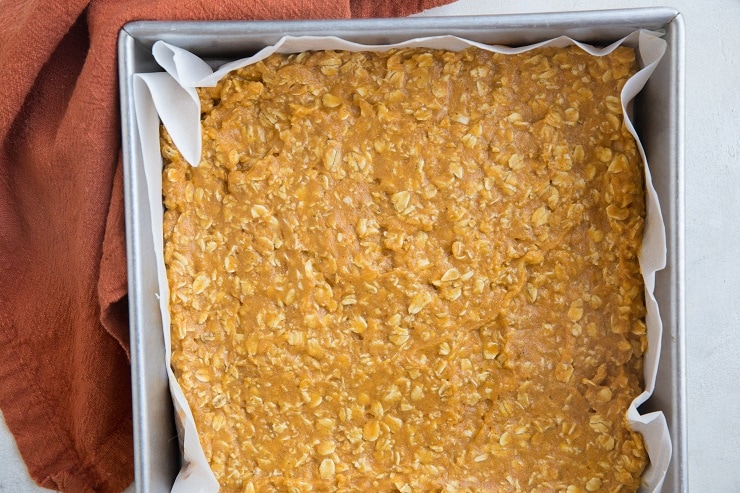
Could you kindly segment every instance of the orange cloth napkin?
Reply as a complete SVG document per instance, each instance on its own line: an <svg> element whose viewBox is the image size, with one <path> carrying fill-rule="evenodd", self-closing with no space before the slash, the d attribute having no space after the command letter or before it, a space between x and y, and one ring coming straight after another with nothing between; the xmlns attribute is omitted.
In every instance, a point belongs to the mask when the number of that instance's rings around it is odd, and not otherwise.
<svg viewBox="0 0 740 493"><path fill-rule="evenodd" d="M67 492L121 491L133 481L133 459L127 292L116 48L118 30L128 21L150 19L276 19L404 16L451 0L312 0L155 0L28 0L2 2L0 13L0 141L0 393L0 408L32 476L41 486Z"/></svg>

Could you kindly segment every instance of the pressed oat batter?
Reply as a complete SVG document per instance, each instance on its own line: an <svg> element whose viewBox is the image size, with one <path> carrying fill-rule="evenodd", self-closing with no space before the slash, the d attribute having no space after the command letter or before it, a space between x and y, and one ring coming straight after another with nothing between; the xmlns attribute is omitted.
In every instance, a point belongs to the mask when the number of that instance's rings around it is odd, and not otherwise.
<svg viewBox="0 0 740 493"><path fill-rule="evenodd" d="M468 491L636 491L647 459L641 436L628 428L624 412L641 389L646 334L642 281L637 260L645 213L641 166L633 138L624 127L619 94L636 67L634 51L622 47L601 58L574 48L540 49L511 57L471 48L459 53L421 49L392 50L385 53L314 52L275 56L227 75L214 89L201 89L203 157L198 168L189 167L163 131L166 262L170 287L173 368L193 411L204 450L224 492L329 491L385 492Z"/></svg>

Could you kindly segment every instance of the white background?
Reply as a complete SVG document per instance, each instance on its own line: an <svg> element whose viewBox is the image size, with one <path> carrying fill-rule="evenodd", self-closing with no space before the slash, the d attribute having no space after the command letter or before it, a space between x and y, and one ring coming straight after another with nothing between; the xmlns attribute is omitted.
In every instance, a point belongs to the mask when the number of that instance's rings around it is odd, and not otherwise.
<svg viewBox="0 0 740 493"><path fill-rule="evenodd" d="M588 1L544 0L461 0L453 4L428 11L427 15L494 14L657 6L667 5L677 9L684 15L686 28L686 302L689 490L695 492L740 493L740 286L740 110L740 0L674 0L670 3L653 0L594 0ZM31 480L4 423L0 419L0 492L19 493L41 491Z"/></svg>

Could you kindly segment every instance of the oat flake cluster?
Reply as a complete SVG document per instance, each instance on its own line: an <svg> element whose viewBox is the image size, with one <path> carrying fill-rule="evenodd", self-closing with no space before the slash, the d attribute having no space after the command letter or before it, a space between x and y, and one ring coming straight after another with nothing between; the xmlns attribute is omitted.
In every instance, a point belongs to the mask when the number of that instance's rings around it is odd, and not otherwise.
<svg viewBox="0 0 740 493"><path fill-rule="evenodd" d="M647 459L641 435L630 430L624 416L629 404L641 391L646 334L642 279L637 259L645 214L642 171L634 140L624 126L619 94L636 67L634 51L623 47L599 58L572 47L539 49L510 57L473 48L457 53L422 49L393 50L383 53L316 52L273 56L227 75L215 88L201 89L203 154L199 167L189 167L163 130L165 259L169 279L173 369L192 409L204 450L223 492L624 492L637 490Z"/></svg>

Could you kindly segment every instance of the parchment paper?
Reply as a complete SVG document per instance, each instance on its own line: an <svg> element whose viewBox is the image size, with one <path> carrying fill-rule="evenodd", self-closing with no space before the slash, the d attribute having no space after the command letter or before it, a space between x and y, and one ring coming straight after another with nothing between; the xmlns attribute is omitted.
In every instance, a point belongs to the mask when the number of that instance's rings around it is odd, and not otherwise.
<svg viewBox="0 0 740 493"><path fill-rule="evenodd" d="M507 54L521 53L539 47L562 47L576 45L595 56L608 54L621 44L637 49L641 70L625 84L621 97L624 115L628 104L642 88L665 52L667 44L657 33L637 31L601 50L563 36L525 47L514 48L485 45L451 36L420 38L392 45L373 46L356 44L334 37L284 37L274 45L263 49L253 56L226 64L214 72L204 61L187 51L160 41L153 46L154 57L167 72L134 75L134 99L148 190L159 283L158 297L162 314L167 367L183 454L183 465L171 491L176 493L187 492L209 493L218 491L219 485L208 464L199 441L191 411L170 366L170 318L168 308L169 293L163 257L163 209L158 205L162 203L162 160L159 147L159 120L165 125L175 144L189 163L197 167L201 156L200 106L195 87L212 87L228 72L263 59L273 53L294 53L312 50L383 51L391 48L406 47L421 47L459 51L471 46ZM627 126L636 139L645 168L647 213L640 262L645 283L646 317L648 344L644 368L645 391L634 400L627 413L628 420L633 429L642 433L651 462L643 475L643 492L660 492L671 457L671 443L665 418L661 412L640 415L636 408L648 399L654 390L661 345L662 324L654 294L655 272L665 267L666 257L665 227L643 148L630 120L625 116Z"/></svg>

